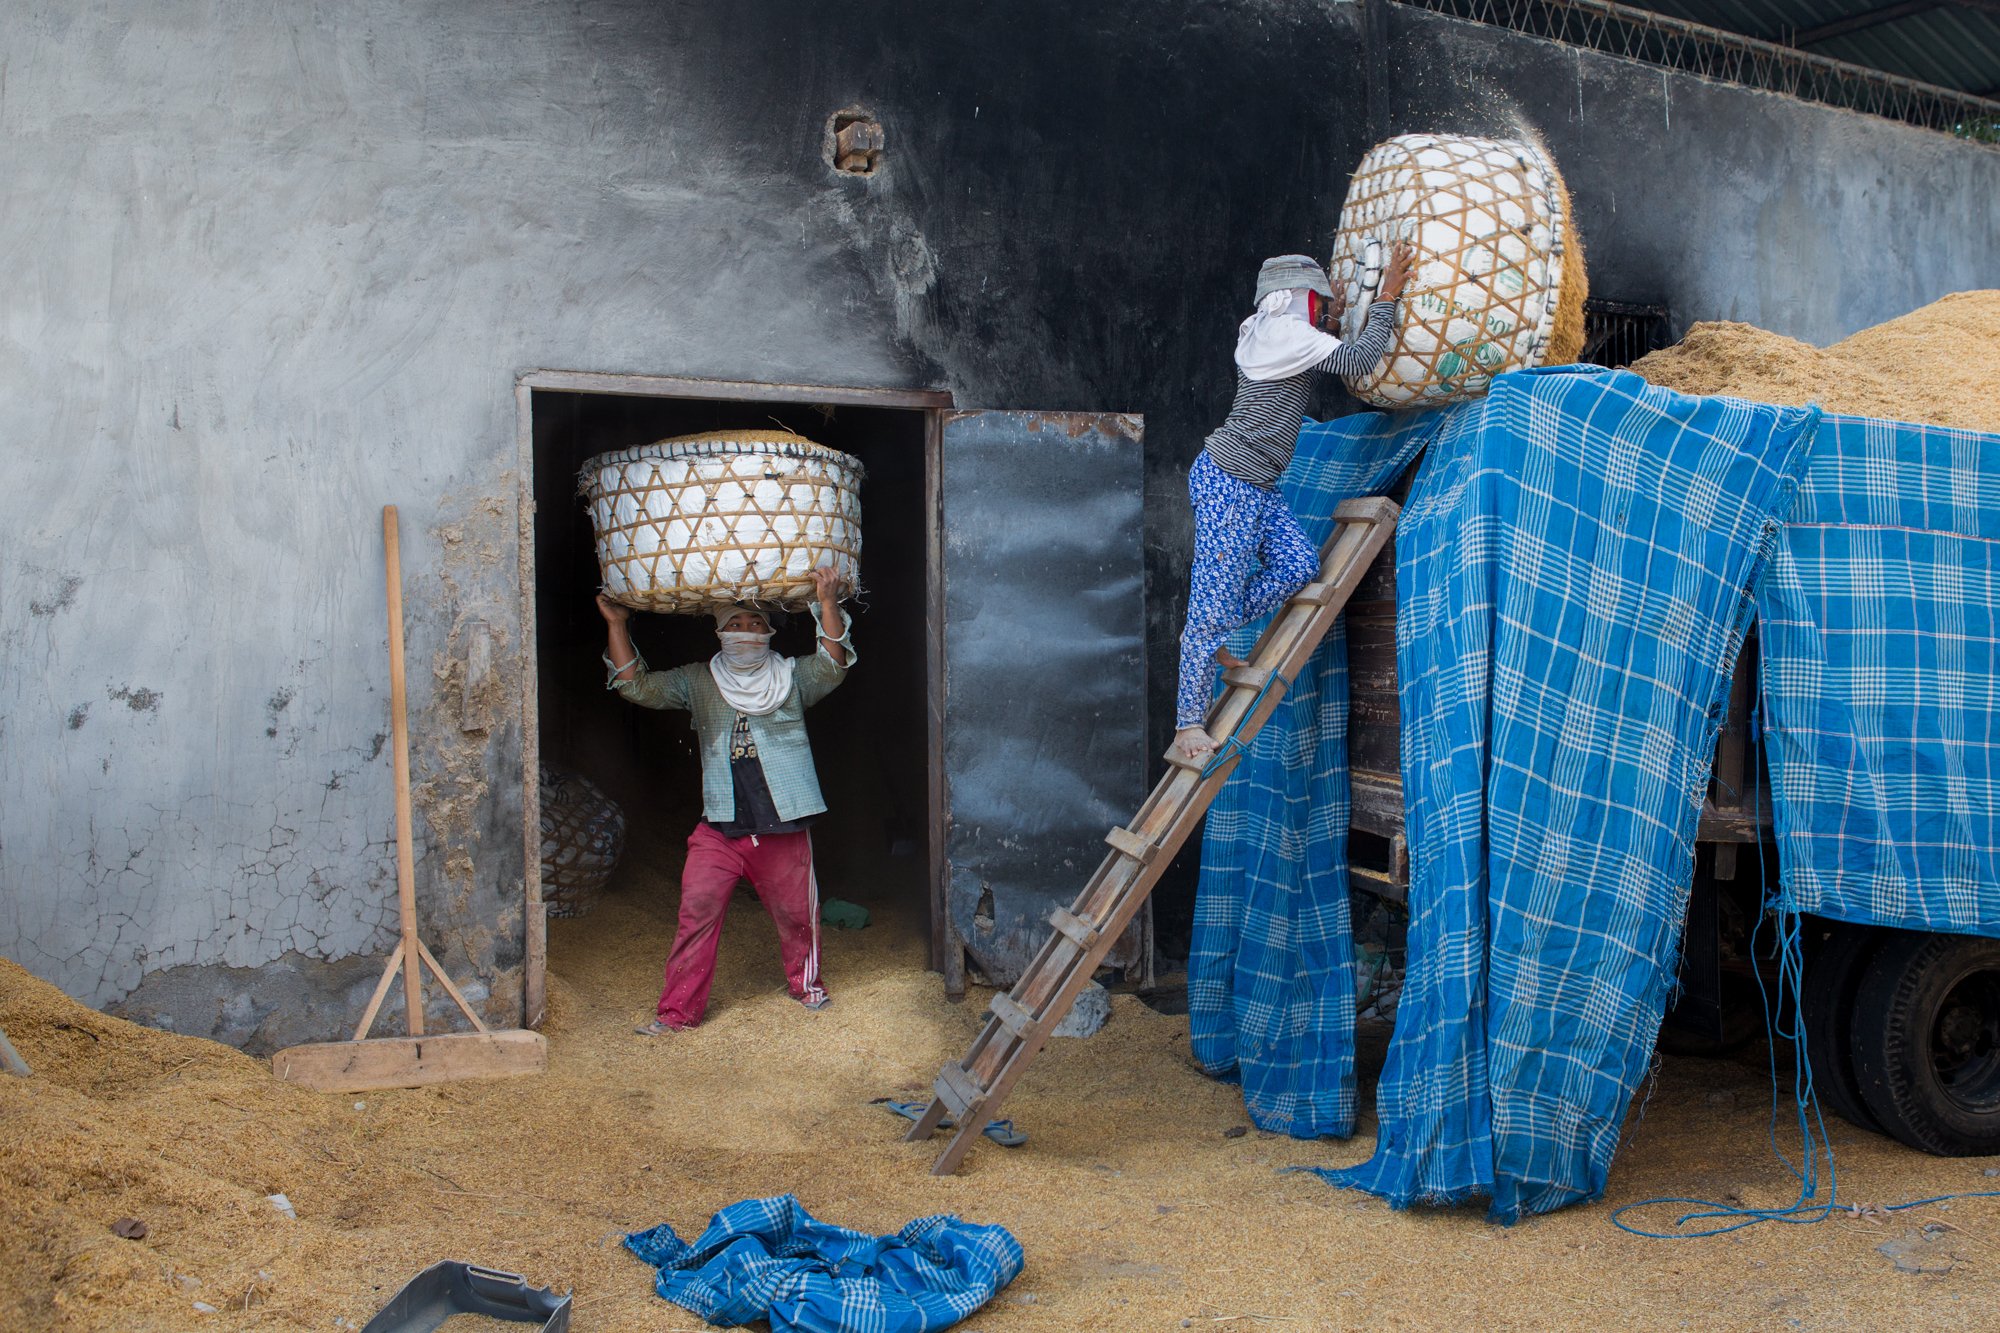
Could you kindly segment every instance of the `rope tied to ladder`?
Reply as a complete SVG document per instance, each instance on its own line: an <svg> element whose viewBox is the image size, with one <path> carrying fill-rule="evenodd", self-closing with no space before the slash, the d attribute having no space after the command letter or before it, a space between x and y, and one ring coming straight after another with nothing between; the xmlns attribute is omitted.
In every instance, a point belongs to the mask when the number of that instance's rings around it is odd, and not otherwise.
<svg viewBox="0 0 2000 1333"><path fill-rule="evenodd" d="M1255 715L1274 685L1288 690L1292 681L1275 670L1271 670L1247 709L1229 735L1221 744L1201 771L1199 781L1206 781L1230 761L1248 752L1248 742L1240 737L1243 729Z"/></svg>

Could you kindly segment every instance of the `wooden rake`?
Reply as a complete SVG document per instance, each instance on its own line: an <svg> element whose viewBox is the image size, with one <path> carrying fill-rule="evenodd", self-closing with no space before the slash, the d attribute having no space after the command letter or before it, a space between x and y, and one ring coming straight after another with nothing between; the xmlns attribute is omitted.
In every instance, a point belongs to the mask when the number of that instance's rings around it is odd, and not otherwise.
<svg viewBox="0 0 2000 1333"><path fill-rule="evenodd" d="M417 1086L464 1079L513 1076L542 1072L546 1066L546 1040L541 1034L523 1029L490 1031L417 934L399 535L396 507L383 508L390 670L400 935L351 1041L303 1044L275 1052L272 1066L277 1077L325 1091L352 1091ZM425 1033L422 971L425 966L473 1026L474 1032L430 1035ZM408 1036L373 1038L368 1036L398 972L402 973Z"/></svg>

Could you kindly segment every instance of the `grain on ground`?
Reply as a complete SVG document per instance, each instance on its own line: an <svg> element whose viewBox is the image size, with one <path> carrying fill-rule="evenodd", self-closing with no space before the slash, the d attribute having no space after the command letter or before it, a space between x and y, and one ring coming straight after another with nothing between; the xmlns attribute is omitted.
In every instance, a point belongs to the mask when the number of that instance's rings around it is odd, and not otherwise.
<svg viewBox="0 0 2000 1333"><path fill-rule="evenodd" d="M879 901L870 930L828 932L824 950L834 1005L810 1014L785 997L770 923L747 895L731 904L711 1018L697 1031L657 1040L631 1032L650 1011L675 913L671 863L640 852L597 913L551 924L551 1069L536 1079L357 1095L319 1094L272 1081L262 1063L212 1043L139 1028L78 1006L10 965L0 965L0 1021L38 1073L0 1083L0 1326L55 1330L324 1329L362 1323L412 1275L441 1258L469 1259L576 1293L576 1328L655 1333L699 1324L652 1293L650 1271L620 1248L622 1233L668 1221L690 1237L730 1201L789 1190L824 1219L882 1232L936 1211L1009 1226L1027 1249L1027 1271L968 1327L986 1330L1160 1329L1525 1327L1868 1328L1973 1322L2000 1294L2000 1200L1974 1200L1919 1214L1756 1229L1722 1241L1644 1241L1613 1229L1604 1203L1497 1229L1476 1210L1400 1212L1280 1167L1355 1164L1371 1151L1372 1117L1348 1143L1223 1132L1247 1123L1237 1088L1203 1077L1189 1062L1185 1024L1120 995L1099 1037L1053 1044L1006 1107L1031 1140L1013 1151L981 1142L957 1177L927 1174L942 1141L909 1145L874 1097L916 1098L978 1030L980 1000L950 1005L924 964L920 916ZM1757 1062L1668 1061L1612 1171L1610 1205L1668 1193L1775 1203L1795 1188L1768 1150L1769 1081ZM1984 1162L1931 1159L1833 1121L1844 1198L1877 1202L1993 1186ZM1932 1219L1950 1223L1948 1272L1905 1275L1878 1248ZM144 1241L116 1238L108 1227L124 1215L150 1224ZM1378 1067L1385 1032L1364 1030L1363 1069ZM269 1205L275 1191L289 1195L297 1221Z"/></svg>

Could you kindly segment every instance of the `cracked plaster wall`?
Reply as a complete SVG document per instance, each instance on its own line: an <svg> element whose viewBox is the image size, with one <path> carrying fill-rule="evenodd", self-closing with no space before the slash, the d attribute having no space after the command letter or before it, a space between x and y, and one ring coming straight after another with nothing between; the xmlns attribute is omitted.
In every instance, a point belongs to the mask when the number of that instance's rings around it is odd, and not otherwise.
<svg viewBox="0 0 2000 1333"><path fill-rule="evenodd" d="M684 301L716 305L739 278L774 292L801 288L817 256L785 242L791 219L759 214L756 172L714 172L682 137L702 121L673 105L696 51L658 6L485 3L239 6L170 2L17 7L0 76L0 119L11 179L0 209L0 247L21 260L0 307L0 432L11 496L0 586L0 950L84 1000L258 1048L342 1033L394 936L393 826L379 505L401 506L422 927L433 948L497 1022L519 1022L522 956L515 375L539 365L695 373L763 364L806 378L826 368L783 356L758 328L686 319ZM841 347L845 379L890 380L903 364L838 271L792 304L791 344ZM463 699L466 634L491 634L502 706ZM693 243L726 262L705 275L669 262Z"/></svg>
<svg viewBox="0 0 2000 1333"><path fill-rule="evenodd" d="M1231 334L1263 254L1327 250L1347 173L1368 142L1357 7L1326 0L1023 0L1005 7L892 0L855 10L796 0L279 0L253 7L205 0L15 5L0 62L0 250L13 260L0 301L0 441L8 478L0 554L0 950L83 999L257 1048L343 1034L394 935L392 819L379 505L402 507L422 917L427 939L498 1022L519 1021L522 941L515 376L532 367L952 389L961 405L1133 411L1147 416L1148 710L1163 747L1188 543L1183 472L1229 400ZM1540 127L1570 175L1601 292L1672 299L1678 320L1735 316L1822 341L1959 287L1991 284L2000 155L1878 121L1691 80L1393 6L1387 129ZM835 176L821 157L828 113L855 104L877 113L889 140L881 169L865 180ZM483 626L498 673L467 709L463 661Z"/></svg>

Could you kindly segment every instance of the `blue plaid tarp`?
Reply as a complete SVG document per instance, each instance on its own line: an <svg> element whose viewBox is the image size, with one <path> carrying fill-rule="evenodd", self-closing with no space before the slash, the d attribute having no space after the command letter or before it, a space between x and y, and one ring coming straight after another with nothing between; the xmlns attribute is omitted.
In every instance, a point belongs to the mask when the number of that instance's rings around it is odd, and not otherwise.
<svg viewBox="0 0 2000 1333"><path fill-rule="evenodd" d="M1837 920L2000 936L2000 512L2000 436L1828 414L1822 418L1799 498L1758 594L1763 720L1786 906Z"/></svg>
<svg viewBox="0 0 2000 1333"><path fill-rule="evenodd" d="M1373 1160L1328 1178L1380 1194L1399 1206L1490 1197L1496 1221L1593 1197L1601 1191L1627 1103L1644 1070L1671 982L1701 799L1756 570L1790 502L1815 413L1674 395L1622 371L1504 375L1485 399L1404 427L1430 443L1397 533L1398 639L1405 799L1413 860L1408 974L1377 1102L1381 1128ZM1342 904L1297 903L1233 942L1234 973L1266 991L1264 1031L1315 1034L1314 1060L1270 1061L1272 1078L1296 1104L1342 1102L1307 1085L1316 1077L1351 1078L1351 940L1322 946L1340 959L1344 1007L1290 974L1301 919L1346 926L1344 875L1320 869ZM1279 846L1308 837L1309 812L1250 798L1259 815L1210 828L1201 891L1255 900L1264 859L1239 838ZM1312 746L1262 737L1231 785L1289 792ZM1313 451L1336 449L1338 436L1379 437L1381 422L1349 418L1314 429ZM1198 908L1197 931L1212 930L1219 903ZM1227 1025L1197 1012L1197 1034ZM1250 1054L1238 1047L1248 1100Z"/></svg>
<svg viewBox="0 0 2000 1333"><path fill-rule="evenodd" d="M1342 625L1338 621L1281 700L1207 813L1189 975L1192 1053L1211 1075L1241 1079L1247 1111L1261 1128L1306 1137L1352 1134L1355 1111L1353 1052L1356 988L1349 908L1346 848L1350 811L1347 775L1347 658ZM1309 540L1322 545L1332 528L1332 510L1341 500L1384 490L1447 419L1439 413L1375 414L1306 424L1284 481L1285 495ZM1232 637L1232 650L1244 654L1269 618Z"/></svg>
<svg viewBox="0 0 2000 1333"><path fill-rule="evenodd" d="M665 1224L625 1237L626 1248L657 1269L656 1292L713 1325L730 1327L766 1318L773 1333L926 1333L948 1328L976 1311L1020 1272L1025 1261L1021 1245L1004 1227L966 1223L943 1214L911 1222L893 1236L874 1236L821 1222L811 1217L793 1195L737 1202L716 1213L702 1236L690 1245Z"/></svg>

